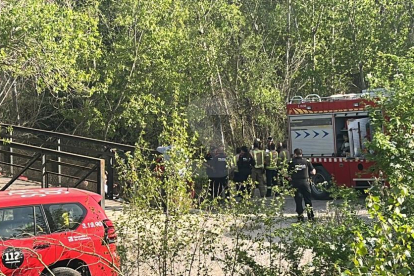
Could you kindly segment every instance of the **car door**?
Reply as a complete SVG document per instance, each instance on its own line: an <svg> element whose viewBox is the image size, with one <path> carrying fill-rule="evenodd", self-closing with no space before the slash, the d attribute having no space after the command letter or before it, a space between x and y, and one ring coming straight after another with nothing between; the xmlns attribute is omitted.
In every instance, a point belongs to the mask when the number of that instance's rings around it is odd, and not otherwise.
<svg viewBox="0 0 414 276"><path fill-rule="evenodd" d="M56 258L55 242L51 240L48 236L50 232L41 206L18 206L20 207L0 208L0 253L1 257L0 270L4 275L39 275L46 267L54 262Z"/></svg>
<svg viewBox="0 0 414 276"><path fill-rule="evenodd" d="M66 203L61 203L47 204L43 205L51 230L51 236L55 239L59 240L60 244L56 247L57 260L60 261L75 259L86 261L88 259L89 253L96 254L94 251L95 249L91 243L91 238L82 226L82 223L87 213L87 211L83 205L77 202L68 202Z"/></svg>

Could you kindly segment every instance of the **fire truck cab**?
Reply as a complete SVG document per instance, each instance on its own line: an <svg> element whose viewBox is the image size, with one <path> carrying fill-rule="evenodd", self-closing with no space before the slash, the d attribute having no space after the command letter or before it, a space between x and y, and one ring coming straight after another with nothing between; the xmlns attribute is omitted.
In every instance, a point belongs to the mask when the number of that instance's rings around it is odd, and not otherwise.
<svg viewBox="0 0 414 276"><path fill-rule="evenodd" d="M287 105L288 125L288 146L291 153L296 148L302 148L303 156L311 161L317 172L313 179L316 185L312 185L312 194L315 199L329 199L329 193L320 187L321 183L328 185L335 183L336 185L359 188L367 188L374 179L369 169L374 164L365 159L366 151L365 142L371 140L371 132L370 119L366 107L374 103L368 99L374 93L363 91L363 93L334 95L327 97L321 97L315 93L304 97L294 96Z"/></svg>

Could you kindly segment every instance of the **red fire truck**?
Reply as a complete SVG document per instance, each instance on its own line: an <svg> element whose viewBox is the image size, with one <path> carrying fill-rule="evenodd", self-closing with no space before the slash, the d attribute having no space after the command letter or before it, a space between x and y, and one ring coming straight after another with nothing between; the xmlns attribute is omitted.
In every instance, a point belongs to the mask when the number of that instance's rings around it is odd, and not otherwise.
<svg viewBox="0 0 414 276"><path fill-rule="evenodd" d="M367 188L374 179L373 174L369 168L374 164L365 159L366 152L365 143L371 139L371 129L369 116L366 106L374 104L369 99L376 91L362 91L364 93L335 95L323 98L316 94L312 94L305 97L296 96L287 104L288 122L288 146L291 153L296 148L302 148L304 156L311 161L317 172L313 182L317 185L312 185L312 194L315 199L326 199L330 194L319 186L332 184L358 188Z"/></svg>

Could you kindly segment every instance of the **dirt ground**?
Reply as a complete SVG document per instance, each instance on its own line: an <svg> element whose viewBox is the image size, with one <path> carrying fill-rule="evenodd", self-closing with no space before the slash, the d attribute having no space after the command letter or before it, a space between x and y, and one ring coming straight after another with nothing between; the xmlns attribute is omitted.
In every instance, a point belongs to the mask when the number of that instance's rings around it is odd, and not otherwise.
<svg viewBox="0 0 414 276"><path fill-rule="evenodd" d="M123 206L122 203L118 202L114 200L106 200L106 212L108 216L114 218L122 214L122 210ZM316 217L321 216L325 216L327 212L328 203L333 201L331 200L312 200L313 207ZM297 215L295 211L295 203L293 197L287 197L286 202L284 208L284 217L292 217L292 220L295 220ZM362 217L368 217L368 212L364 209L359 210L358 215ZM363 206L365 199L363 195L358 199ZM341 202L341 199L336 202Z"/></svg>
<svg viewBox="0 0 414 276"><path fill-rule="evenodd" d="M107 214L109 218L115 221L123 215L123 208L128 207L117 201L113 200L105 200L105 209ZM291 223L296 221L295 204L293 197L287 197L284 208L284 216L288 218L285 223L287 225ZM330 200L313 200L313 206L316 217L321 217L326 216L329 211L328 207ZM22 189L39 188L41 187L40 183L29 181L17 180L7 189ZM211 270L212 270L210 275L219 276L224 274L220 267L217 265L212 264ZM311 261L312 257L311 252L307 252L303 257L301 261L302 264L305 264ZM0 176L0 187L3 187L6 183L10 181L10 177ZM358 216L369 218L366 210L362 208L358 212ZM223 236L223 243L232 243L232 239L229 237ZM364 202L364 198L362 195L359 199L362 206ZM281 227L285 227L282 224ZM143 275L142 273L139 275Z"/></svg>
<svg viewBox="0 0 414 276"><path fill-rule="evenodd" d="M293 197L287 197L284 206L284 215L287 219L279 224L278 225L282 228L289 227L291 224L296 222L295 203ZM315 216L321 218L332 214L330 210L329 205L333 200L313 200L313 204ZM123 207L121 203L114 201L106 201L106 211L109 217L117 222L117 218L122 217L123 211ZM227 275L222 268L217 262L208 261L208 265L210 270L209 274L205 275L223 276ZM262 265L266 266L270 265L268 256L258 253L252 252L255 257L256 261ZM311 250L305 250L305 251L300 261L300 266L312 263L312 254ZM231 249L234 245L234 240L232 236L227 235L223 235L221 243L226 245ZM150 271L145 269L145 265L141 265L140 272L139 274L134 269L132 274L127 274L127 276L137 275L153 275ZM263 234L263 229L259 227L259 228L250 232L251 236L257 236ZM358 210L358 215L361 217L368 218L368 212L362 208ZM284 257L280 256L282 269L288 269L289 265L284 261ZM358 201L364 206L365 197L362 194ZM235 274L236 275L254 275L247 273ZM193 215L201 211L198 210L194 210ZM341 203L343 200L337 200L337 203ZM176 274L180 276L185 274ZM192 273L190 275L198 275ZM217 257L221 256L214 256Z"/></svg>
<svg viewBox="0 0 414 276"><path fill-rule="evenodd" d="M117 201L113 200L105 200L105 207L108 217L114 218L118 215L122 213L123 204ZM7 189L21 189L40 188L41 186L40 182L17 180ZM330 200L312 200L313 206L316 216L325 214L327 210L327 205ZM295 208L295 203L292 197L287 197L284 212L286 217L296 217ZM2 187L8 183L11 178L4 176L0 176L0 187ZM360 210L359 215L363 217L367 217L367 213L366 210ZM363 204L364 198L362 195L360 198L361 204Z"/></svg>

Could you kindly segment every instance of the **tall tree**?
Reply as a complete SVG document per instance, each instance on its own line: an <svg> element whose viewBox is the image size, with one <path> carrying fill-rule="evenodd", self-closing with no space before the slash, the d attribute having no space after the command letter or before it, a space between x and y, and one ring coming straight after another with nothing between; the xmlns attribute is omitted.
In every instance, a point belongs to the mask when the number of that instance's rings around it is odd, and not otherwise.
<svg viewBox="0 0 414 276"><path fill-rule="evenodd" d="M97 23L96 10L93 5L75 6L73 2L27 0L19 1L7 0L0 3L0 92L1 104L12 103L10 95L11 91L15 91L14 98L14 106L19 105L19 114L15 114L16 107L1 115L11 121L28 125L41 125L40 120L48 119L51 114L57 115L59 112L55 110L59 108L74 94L87 96L94 92L94 83L97 79L95 65L100 56L100 40ZM53 127L48 120L46 128Z"/></svg>

